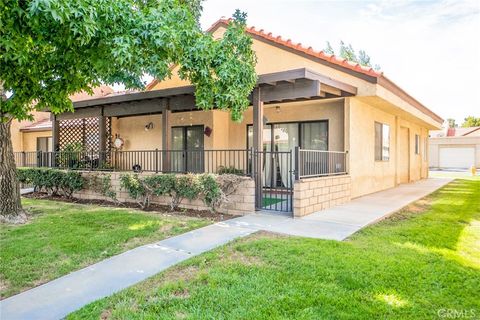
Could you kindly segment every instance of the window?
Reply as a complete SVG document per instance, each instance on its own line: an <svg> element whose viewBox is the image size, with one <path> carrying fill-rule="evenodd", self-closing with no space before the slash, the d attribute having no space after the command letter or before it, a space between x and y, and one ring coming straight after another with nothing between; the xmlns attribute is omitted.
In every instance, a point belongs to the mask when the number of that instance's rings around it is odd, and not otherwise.
<svg viewBox="0 0 480 320"><path fill-rule="evenodd" d="M390 138L390 129L389 125L384 124L375 122L375 161L389 161Z"/></svg>
<svg viewBox="0 0 480 320"><path fill-rule="evenodd" d="M52 137L37 137L37 151L47 152L51 152L52 150Z"/></svg>
<svg viewBox="0 0 480 320"><path fill-rule="evenodd" d="M420 136L416 134L415 137L415 154L419 155L417 154L419 154L420 145L419 147L420 141Z"/></svg>

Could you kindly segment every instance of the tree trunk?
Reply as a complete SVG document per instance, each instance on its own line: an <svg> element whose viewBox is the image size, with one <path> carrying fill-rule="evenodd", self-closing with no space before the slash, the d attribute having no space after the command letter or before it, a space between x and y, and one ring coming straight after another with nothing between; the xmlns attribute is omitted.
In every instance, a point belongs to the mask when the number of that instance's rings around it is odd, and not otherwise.
<svg viewBox="0 0 480 320"><path fill-rule="evenodd" d="M10 131L11 124L11 120L6 122L0 121L0 211L0 221L4 221L10 223L22 223L26 221L26 215L21 206L20 189L16 173L16 169Z"/></svg>

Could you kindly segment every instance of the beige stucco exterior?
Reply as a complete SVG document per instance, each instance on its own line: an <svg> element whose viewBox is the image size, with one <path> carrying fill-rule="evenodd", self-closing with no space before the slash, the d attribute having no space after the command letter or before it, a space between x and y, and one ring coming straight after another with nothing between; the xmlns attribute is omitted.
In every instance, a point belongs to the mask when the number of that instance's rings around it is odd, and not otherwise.
<svg viewBox="0 0 480 320"><path fill-rule="evenodd" d="M36 138L40 136L46 136L44 134L49 134L51 137L51 132L50 130L35 132L22 132L21 129L35 122L50 118L50 113L44 112L34 111L32 114L34 120L30 120L22 121L12 120L11 127L11 136L12 144L14 152L27 151L36 151Z"/></svg>
<svg viewBox="0 0 480 320"><path fill-rule="evenodd" d="M408 164L407 182L413 182L428 176L428 158L425 154L426 150L424 145L428 136L428 130L420 125L406 120L368 104L357 98L347 98L346 103L349 114L348 122L349 132L349 140L348 145L350 165L349 171L352 181L352 198L393 187L401 182L401 166L406 164L400 163L401 153L407 154ZM374 139L375 122L386 124L390 127L390 159L386 161L375 161L374 153L375 143ZM400 131L402 127L408 129L407 150L401 150ZM419 135L419 153L415 154L415 135Z"/></svg>

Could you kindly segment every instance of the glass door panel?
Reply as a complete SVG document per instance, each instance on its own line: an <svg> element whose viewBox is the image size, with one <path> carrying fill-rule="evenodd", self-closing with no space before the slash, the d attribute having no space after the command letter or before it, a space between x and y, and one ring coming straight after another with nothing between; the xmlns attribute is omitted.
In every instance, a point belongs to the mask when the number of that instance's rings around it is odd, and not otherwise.
<svg viewBox="0 0 480 320"><path fill-rule="evenodd" d="M190 127L185 127L186 133L186 148L187 152L186 157L186 166L188 172L193 172L198 173L204 171L204 130L203 126L192 126Z"/></svg>
<svg viewBox="0 0 480 320"><path fill-rule="evenodd" d="M299 123L284 123L282 124L274 124L273 127L274 150L281 152L288 152L295 149L295 147L299 146ZM291 178L290 165L286 159L287 155L285 154L278 154L274 161L276 162L272 164L273 168L272 173L272 184L277 187L288 186ZM296 164L292 163L293 167Z"/></svg>
<svg viewBox="0 0 480 320"><path fill-rule="evenodd" d="M172 140L171 147L172 145L171 158L171 170L174 172L185 172L184 154L185 136L183 127L173 127L172 130Z"/></svg>
<svg viewBox="0 0 480 320"><path fill-rule="evenodd" d="M301 146L303 149L316 150L328 150L328 122L322 121L323 122L300 123L301 139Z"/></svg>

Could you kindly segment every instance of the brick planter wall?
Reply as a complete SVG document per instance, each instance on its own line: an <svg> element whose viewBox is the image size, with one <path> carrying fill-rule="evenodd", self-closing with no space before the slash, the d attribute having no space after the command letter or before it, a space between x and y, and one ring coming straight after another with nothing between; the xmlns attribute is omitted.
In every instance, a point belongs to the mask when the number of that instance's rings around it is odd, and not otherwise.
<svg viewBox="0 0 480 320"><path fill-rule="evenodd" d="M326 209L336 205L348 202L351 198L351 178L347 175L340 176L333 176L303 179L295 182L294 184L293 205L293 213L295 217L305 216L314 212Z"/></svg>
<svg viewBox="0 0 480 320"><path fill-rule="evenodd" d="M243 177L241 182L235 193L228 197L228 202L221 207L218 211L222 213L225 213L233 215L244 215L255 211L255 188L254 181L248 177ZM96 175L109 174L111 177L112 190L116 192L118 201L123 202L135 202L135 200L129 197L128 192L120 189L120 175L123 173L115 172L109 172L105 173L97 172L82 172L82 176L86 178L90 175ZM95 200L105 200L110 201L112 200L88 188L75 193L74 192L74 197L82 199ZM201 200L195 200L191 201L184 199L180 205L181 208L184 208L198 210L210 210ZM169 205L170 202L169 197L152 197L151 202L162 205ZM146 176L154 173L140 173L140 176Z"/></svg>

